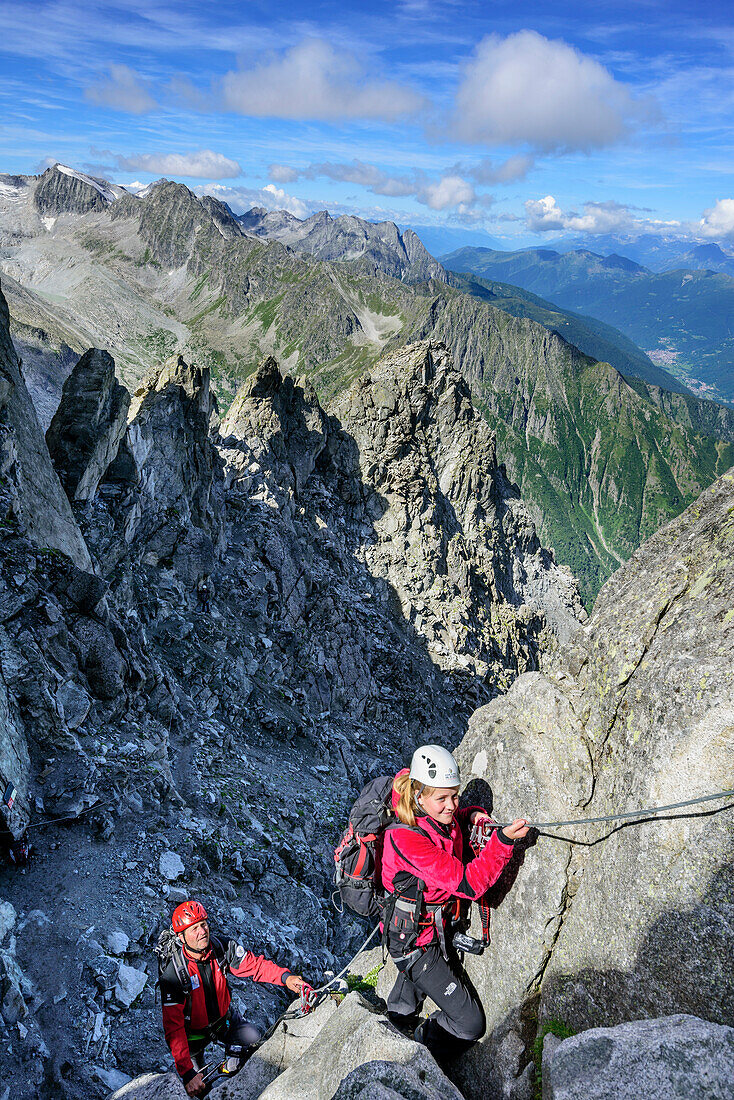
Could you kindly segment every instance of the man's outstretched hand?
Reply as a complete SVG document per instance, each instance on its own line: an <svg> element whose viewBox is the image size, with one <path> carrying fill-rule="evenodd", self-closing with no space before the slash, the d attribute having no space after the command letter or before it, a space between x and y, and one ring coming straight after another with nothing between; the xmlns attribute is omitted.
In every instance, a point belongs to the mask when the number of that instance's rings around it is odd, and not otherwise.
<svg viewBox="0 0 734 1100"><path fill-rule="evenodd" d="M186 1091L189 1096L200 1096L203 1092L205 1088L205 1085L202 1073L198 1072L191 1080L186 1083L185 1087Z"/></svg>
<svg viewBox="0 0 734 1100"><path fill-rule="evenodd" d="M301 976L293 975L291 974L285 979L285 987L294 993L299 994L306 983Z"/></svg>

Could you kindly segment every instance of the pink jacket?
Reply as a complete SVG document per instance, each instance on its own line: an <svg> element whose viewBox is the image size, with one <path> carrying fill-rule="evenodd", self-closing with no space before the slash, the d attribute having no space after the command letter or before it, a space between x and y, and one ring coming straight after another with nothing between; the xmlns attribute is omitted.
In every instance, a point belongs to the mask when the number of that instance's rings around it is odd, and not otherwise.
<svg viewBox="0 0 734 1100"><path fill-rule="evenodd" d="M388 893L394 892L393 881L396 874L402 870L425 882L424 901L426 905L442 904L456 898L478 899L497 881L513 854L513 843L503 841L495 830L480 855L465 864L463 860L463 839L461 826L478 807L468 807L458 810L450 826L445 826L427 816L418 817L418 826L426 835L397 824L389 827L385 833L381 865L382 883ZM430 924L418 935L417 946L425 946L437 936L434 924ZM393 806L397 806L398 796L393 789Z"/></svg>

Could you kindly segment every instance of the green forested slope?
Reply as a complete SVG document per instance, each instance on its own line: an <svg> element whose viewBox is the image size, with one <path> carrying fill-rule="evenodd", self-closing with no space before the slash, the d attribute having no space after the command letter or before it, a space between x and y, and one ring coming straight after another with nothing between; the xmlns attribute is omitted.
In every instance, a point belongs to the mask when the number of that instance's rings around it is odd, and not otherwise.
<svg viewBox="0 0 734 1100"><path fill-rule="evenodd" d="M621 256L601 256L583 249L561 254L549 249L528 249L511 253L481 248L461 248L442 260L451 269L517 285L565 308L597 318L617 328L645 351L654 352L666 369L686 384L702 383L710 396L734 402L734 279L730 275L702 269L653 272Z"/></svg>

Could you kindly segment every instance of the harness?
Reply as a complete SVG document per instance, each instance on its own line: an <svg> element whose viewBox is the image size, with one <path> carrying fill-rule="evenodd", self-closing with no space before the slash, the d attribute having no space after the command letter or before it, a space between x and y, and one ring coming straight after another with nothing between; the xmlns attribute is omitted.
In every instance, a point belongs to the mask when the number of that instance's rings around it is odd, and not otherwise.
<svg viewBox="0 0 734 1100"><path fill-rule="evenodd" d="M446 925L457 926L452 938L458 951L481 954L490 943L490 920L491 910L485 896L475 899L482 925L482 937L480 941L458 933L468 925L469 904L456 897L442 903L429 904L424 901L425 883L407 871L398 873L393 880L394 892L385 896L382 903L383 928L382 939L383 955L387 947L391 956L395 959L395 948L399 948L401 961L411 959L423 950L416 946L416 940L423 930L433 925L444 958L448 958ZM467 839L475 858L480 854L491 834L491 830L483 823L473 826ZM387 829L400 828L420 833L430 839L430 834L417 826L413 827L396 823Z"/></svg>
<svg viewBox="0 0 734 1100"><path fill-rule="evenodd" d="M401 960L406 960L421 953L422 948L415 946L420 933L431 926L435 928L441 951L444 957L449 957L446 936L446 922L458 919L460 903L458 898L439 903L426 903L424 899L426 884L417 876L401 870L393 879L393 892L384 896L382 904L382 916L383 926L382 939L383 955L387 950L394 959L398 949ZM399 823L388 826L386 832L396 829L416 832L431 840L430 834L418 826L410 826Z"/></svg>

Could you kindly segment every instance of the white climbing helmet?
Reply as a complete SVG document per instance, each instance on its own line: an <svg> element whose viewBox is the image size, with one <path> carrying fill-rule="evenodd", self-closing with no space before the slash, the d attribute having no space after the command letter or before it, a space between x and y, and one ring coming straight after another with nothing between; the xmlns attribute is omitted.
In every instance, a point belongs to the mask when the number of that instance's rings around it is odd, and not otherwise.
<svg viewBox="0 0 734 1100"><path fill-rule="evenodd" d="M410 778L427 786L436 787L454 787L460 784L459 768L452 754L442 747L435 745L425 745L418 748L413 755L410 768Z"/></svg>

